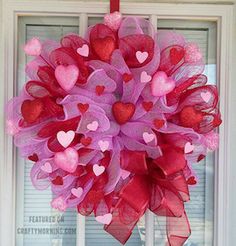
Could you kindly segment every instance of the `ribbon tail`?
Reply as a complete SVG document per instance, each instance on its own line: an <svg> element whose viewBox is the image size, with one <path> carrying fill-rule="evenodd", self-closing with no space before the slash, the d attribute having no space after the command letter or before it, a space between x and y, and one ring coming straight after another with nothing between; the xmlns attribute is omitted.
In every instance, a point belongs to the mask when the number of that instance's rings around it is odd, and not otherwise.
<svg viewBox="0 0 236 246"><path fill-rule="evenodd" d="M131 235L134 227L145 212L148 206L149 202L149 193L150 188L146 176L135 175L123 189L120 193L120 198L114 209L112 213L112 220L110 224L104 227L105 230L123 244L125 244Z"/></svg>
<svg viewBox="0 0 236 246"><path fill-rule="evenodd" d="M167 217L167 225L166 223L167 230L168 246L182 246L187 239L188 239L191 234L191 231L189 222L185 211L181 217Z"/></svg>
<svg viewBox="0 0 236 246"><path fill-rule="evenodd" d="M112 13L116 11L118 11L119 13L120 5L120 0L110 0L110 13Z"/></svg>

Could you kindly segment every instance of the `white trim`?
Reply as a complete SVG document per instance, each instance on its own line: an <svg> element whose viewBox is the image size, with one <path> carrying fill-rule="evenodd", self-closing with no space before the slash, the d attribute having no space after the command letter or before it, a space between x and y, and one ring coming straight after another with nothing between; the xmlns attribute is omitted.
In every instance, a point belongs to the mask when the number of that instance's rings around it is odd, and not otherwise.
<svg viewBox="0 0 236 246"><path fill-rule="evenodd" d="M231 5L197 4L177 4L155 3L123 3L120 10L125 14L138 14L146 16L155 15L159 18L170 19L185 19L208 20L217 21L218 25L218 40L220 44L218 51L220 56L218 58L219 70L218 80L222 82L220 84L221 102L220 106L224 123L220 129L220 139L221 137L219 156L219 161L217 168L215 196L216 200L215 221L216 221L214 246L228 245L228 215L229 181L228 177L229 173L230 153L229 143L230 141L229 126L231 118L232 109L229 104L230 100L230 88L231 78L230 61L232 50L232 36L233 8ZM55 16L77 16L81 13L92 13L102 14L106 13L109 9L108 3L95 3L63 1L5 1L3 4L3 20L5 20L3 24L4 46L3 50L4 54L3 73L2 82L0 90L4 99L1 103L2 106L15 94L16 64L17 38L17 17L22 15L33 16L46 16L50 15ZM15 157L12 139L2 133L1 146L3 162L0 179L1 184L4 188L0 195L1 207L1 220L5 224L0 226L1 230L0 241L3 246L11 246L15 245L15 189Z"/></svg>

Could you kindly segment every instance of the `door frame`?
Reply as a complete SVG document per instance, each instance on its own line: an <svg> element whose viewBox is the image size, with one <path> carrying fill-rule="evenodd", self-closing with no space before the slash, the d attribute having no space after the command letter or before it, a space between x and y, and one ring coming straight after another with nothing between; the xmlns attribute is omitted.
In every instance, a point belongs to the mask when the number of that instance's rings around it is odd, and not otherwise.
<svg viewBox="0 0 236 246"><path fill-rule="evenodd" d="M215 171L215 185L214 238L214 246L229 246L229 181L231 157L232 155L230 145L233 137L230 133L230 124L232 121L233 109L231 105L232 100L230 91L232 84L232 53L233 31L233 5L203 4L192 4L184 3L180 4L152 3L123 3L121 6L121 12L125 15L133 15L137 14L145 16L149 16L153 23L157 23L157 19L202 20L215 21L217 25L217 79L220 92L220 107L223 123L219 129L220 139L220 146ZM1 108L0 115L2 120L0 129L2 138L0 139L1 154L3 162L0 168L0 219L0 244L7 246L15 246L15 231L16 175L16 151L11 137L7 136L4 130L4 106L9 99L16 95L17 68L18 26L18 18L21 16L72 16L79 17L85 24L88 20L88 14L103 14L109 11L109 4L98 2L56 1L51 0L45 1L34 0L18 1L7 0L3 2L3 44L1 50L2 57L1 62L2 72L0 76L2 82L0 85L0 100ZM148 231L146 246L153 246L153 240L147 240L153 229L150 223L154 219L149 214L146 221L152 230ZM80 35L84 34L87 28L80 28Z"/></svg>

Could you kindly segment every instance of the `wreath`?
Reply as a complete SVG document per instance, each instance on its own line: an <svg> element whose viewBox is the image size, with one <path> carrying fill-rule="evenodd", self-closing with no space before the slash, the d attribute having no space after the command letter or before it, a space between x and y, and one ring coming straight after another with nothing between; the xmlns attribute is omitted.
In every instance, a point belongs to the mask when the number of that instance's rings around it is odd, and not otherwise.
<svg viewBox="0 0 236 246"><path fill-rule="evenodd" d="M136 17L123 18L119 12L105 15L103 23L89 27L84 38L72 33L62 38L60 42L50 41L41 42L37 37L29 40L24 47L25 54L35 57L26 65L26 73L30 79L25 85L19 96L15 97L7 104L7 132L14 136L14 142L22 156L34 162L30 174L34 187L41 190L51 187L54 197L50 204L54 208L64 212L67 208L77 208L79 214L86 216L94 213L96 220L104 225L104 229L124 245L138 221L148 209L158 216L165 216L168 245L182 245L190 235L190 227L183 203L190 201L189 186L197 184L197 179L191 164L201 161L209 151L215 150L218 145L218 135L214 130L221 122L218 106L218 94L215 85L206 85L207 77L203 74L204 66L202 54L197 44L187 42L182 35L169 31L155 31L148 20Z"/></svg>

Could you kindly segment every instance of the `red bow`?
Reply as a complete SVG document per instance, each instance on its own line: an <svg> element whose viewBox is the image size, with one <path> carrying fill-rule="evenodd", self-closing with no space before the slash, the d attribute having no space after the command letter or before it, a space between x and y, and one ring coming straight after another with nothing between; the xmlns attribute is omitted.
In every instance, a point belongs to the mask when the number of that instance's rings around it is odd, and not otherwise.
<svg viewBox="0 0 236 246"><path fill-rule="evenodd" d="M166 216L166 225L168 244L170 246L181 246L191 234L190 227L184 208L184 202L189 200L189 194L187 182L182 172L182 163L180 163L178 167L173 166L174 172L173 174L166 176L165 167L158 167L158 159L153 161L146 158L145 152L131 151L126 150L121 152L121 167L126 170L135 174L130 180L127 185L124 186L119 194L119 199L112 213L113 217L111 223L103 228L123 244L125 244L131 235L133 229L148 208L157 215L162 216ZM168 173L170 168L168 167Z"/></svg>

